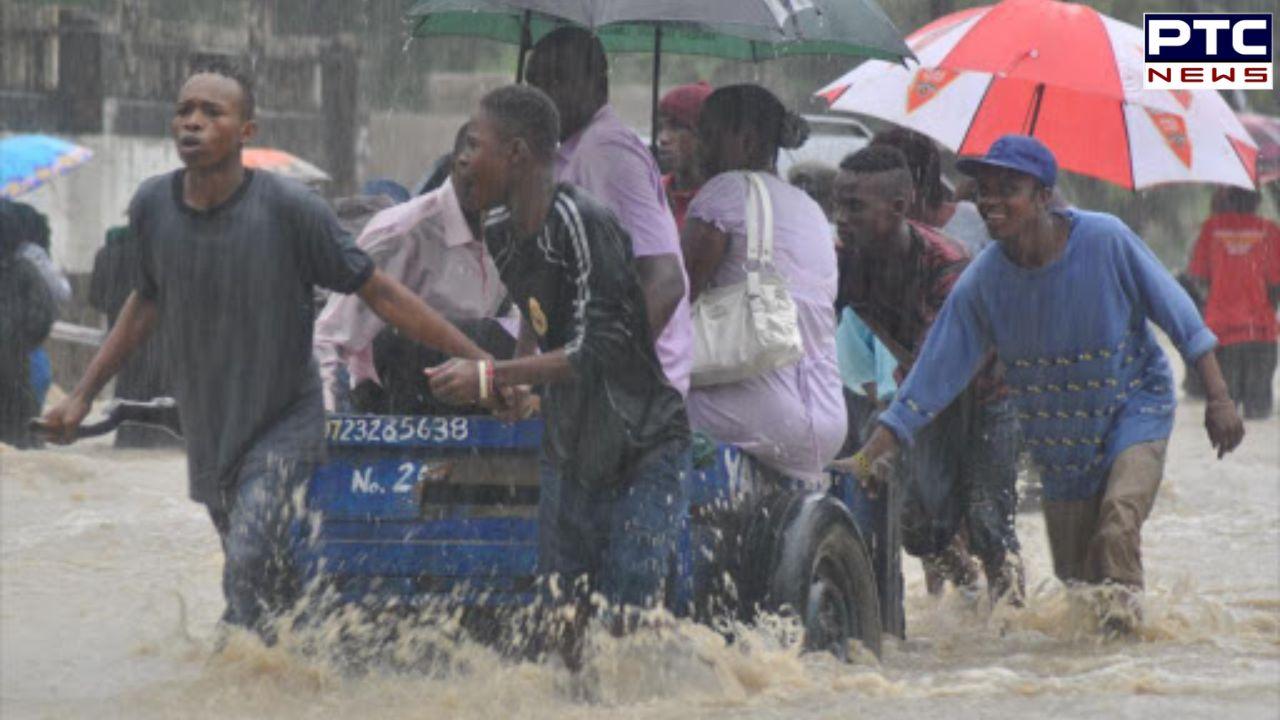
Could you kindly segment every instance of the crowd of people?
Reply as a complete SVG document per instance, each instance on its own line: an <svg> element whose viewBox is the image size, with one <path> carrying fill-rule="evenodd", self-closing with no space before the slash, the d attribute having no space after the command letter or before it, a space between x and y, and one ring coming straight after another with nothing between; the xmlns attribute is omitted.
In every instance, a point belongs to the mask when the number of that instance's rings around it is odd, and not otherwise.
<svg viewBox="0 0 1280 720"><path fill-rule="evenodd" d="M924 563L930 592L986 585L992 602L1022 603L1026 581L1014 524L1018 459L1025 449L1039 466L1055 574L1065 582L1118 587L1123 610L1104 619L1115 633L1131 629L1143 580L1139 534L1159 486L1175 403L1170 367L1146 322L1159 324L1202 383L1208 435L1221 457L1244 437L1237 401L1250 418L1270 414L1280 276L1280 230L1236 203L1205 225L1189 274L1208 289L1205 318L1137 235L1114 217L1064 206L1052 153L1036 139L1011 134L958 166L975 184L975 202L959 201L943 181L941 155L931 140L904 130L888 130L848 157L794 167L789 182L776 174L778 151L805 143L808 124L763 86L694 84L673 88L661 100L656 157L610 105L607 60L599 40L584 30L562 27L538 41L527 62L527 81L485 94L428 189L415 196L390 183L374 183L341 214L300 185L242 167L239 151L256 131L251 80L216 63L191 74L180 91L172 130L184 168L145 182L128 209L134 283L115 307L112 332L77 386L43 417L53 439L68 440L108 378L157 330L166 380L181 407L193 498L207 505L225 548L226 621L270 635L269 618L298 597L284 558L294 493L323 455L323 411L414 413L487 409L506 419L542 414L546 440L540 465L539 568L629 607L662 604L678 525L685 516L693 434L742 447L770 478L820 487L831 466L854 473L870 491L898 482L905 549ZM789 359L727 381L699 379L695 316L699 303L762 277L786 291L799 346ZM0 293L23 286L40 299L19 329L24 358L48 332L54 294L4 246ZM311 311L314 285L333 291L317 317Z"/></svg>

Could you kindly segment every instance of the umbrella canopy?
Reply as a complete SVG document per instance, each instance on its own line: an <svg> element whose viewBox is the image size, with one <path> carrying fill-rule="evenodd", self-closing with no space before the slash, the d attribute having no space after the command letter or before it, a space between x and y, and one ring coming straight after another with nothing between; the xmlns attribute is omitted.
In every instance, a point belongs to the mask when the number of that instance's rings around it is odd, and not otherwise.
<svg viewBox="0 0 1280 720"><path fill-rule="evenodd" d="M19 135L0 140L0 198L12 199L31 191L54 178L88 161L94 155L89 149L58 138L42 135Z"/></svg>
<svg viewBox="0 0 1280 720"><path fill-rule="evenodd" d="M597 33L608 52L651 52L659 38L663 52L714 56L727 59L754 61L790 55L833 54L898 60L911 55L897 29L873 0L622 0L421 0L409 12L416 36L452 36L481 37L528 47L560 24L576 24Z"/></svg>
<svg viewBox="0 0 1280 720"><path fill-rule="evenodd" d="M1260 185L1280 180L1280 118L1253 113L1241 113L1238 118L1258 145L1258 181Z"/></svg>
<svg viewBox="0 0 1280 720"><path fill-rule="evenodd" d="M306 183L327 182L332 179L324 171L312 164L280 149L252 147L244 149L242 153L242 162L245 167L265 170Z"/></svg>
<svg viewBox="0 0 1280 720"><path fill-rule="evenodd" d="M571 23L595 32L608 52L653 52L651 143L657 138L660 59L663 53L692 54L753 61L793 55L836 54L899 60L910 55L901 34L873 0L598 0L421 0L408 13L415 20L414 35L481 37L519 45L516 81L522 80L526 49L557 26Z"/></svg>
<svg viewBox="0 0 1280 720"><path fill-rule="evenodd" d="M1254 187L1258 149L1222 97L1211 91L1148 91L1142 89L1143 39L1141 30L1080 5L1049 0L1006 0L1000 4L974 8L940 18L910 35L907 42L919 59L901 66L871 61L862 65L818 91L834 109L871 115L924 133L959 154L982 154L996 138L1008 133L1033 134L1053 150L1062 168L1134 189L1175 182L1207 182Z"/></svg>

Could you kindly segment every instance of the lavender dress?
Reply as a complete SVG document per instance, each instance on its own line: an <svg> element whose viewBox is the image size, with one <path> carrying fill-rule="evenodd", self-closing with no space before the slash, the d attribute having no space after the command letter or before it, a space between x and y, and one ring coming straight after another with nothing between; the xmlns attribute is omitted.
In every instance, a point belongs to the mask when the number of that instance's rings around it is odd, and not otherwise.
<svg viewBox="0 0 1280 720"><path fill-rule="evenodd" d="M847 420L835 348L837 263L829 225L821 209L807 194L770 174L763 175L771 197L774 222L774 265L786 282L797 307L805 355L798 363L740 382L692 389L687 400L691 426L723 442L736 444L762 462L783 473L815 484L822 483L824 466L835 457L845 439ZM743 172L726 172L711 179L701 189L688 208L687 218L704 221L729 235L729 247L709 283L710 288L733 284L745 280L747 177Z"/></svg>

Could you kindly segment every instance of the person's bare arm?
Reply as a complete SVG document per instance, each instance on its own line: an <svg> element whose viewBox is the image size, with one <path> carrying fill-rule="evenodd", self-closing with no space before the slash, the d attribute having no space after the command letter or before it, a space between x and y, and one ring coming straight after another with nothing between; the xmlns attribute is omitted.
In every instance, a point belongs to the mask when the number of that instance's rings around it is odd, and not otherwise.
<svg viewBox="0 0 1280 720"><path fill-rule="evenodd" d="M695 219L688 219L685 224L681 240L686 272L689 278L690 298L691 303L705 289L716 269L722 261L727 250L729 239L728 235L709 223Z"/></svg>
<svg viewBox="0 0 1280 720"><path fill-rule="evenodd" d="M420 298L380 270L376 270L358 291L359 295L381 319L397 328L408 337L422 344L439 350L454 357L480 359L490 357L486 353L441 315L430 307Z"/></svg>
<svg viewBox="0 0 1280 720"><path fill-rule="evenodd" d="M1244 437L1244 426L1236 408L1235 401L1231 399L1214 351L1211 350L1202 354L1196 362L1196 370L1200 375L1206 392L1205 426L1212 445L1220 458L1237 447Z"/></svg>
<svg viewBox="0 0 1280 720"><path fill-rule="evenodd" d="M91 403L109 380L117 374L125 361L152 333L158 318L158 308L155 301L144 299L135 291L126 299L115 324L89 365L78 384L64 400L48 411L42 419L52 441L66 443L74 439L75 431L88 413Z"/></svg>
<svg viewBox="0 0 1280 720"><path fill-rule="evenodd" d="M636 270L646 304L648 324L652 337L656 339L666 327L685 292L685 281L683 269L678 256L672 253L635 258Z"/></svg>
<svg viewBox="0 0 1280 720"><path fill-rule="evenodd" d="M494 386L498 389L514 387L564 382L573 378L575 371L564 349L558 349L551 352L495 362L493 369ZM473 403L479 400L479 382L480 362L452 361L426 371L429 378L432 393L447 402L462 405Z"/></svg>

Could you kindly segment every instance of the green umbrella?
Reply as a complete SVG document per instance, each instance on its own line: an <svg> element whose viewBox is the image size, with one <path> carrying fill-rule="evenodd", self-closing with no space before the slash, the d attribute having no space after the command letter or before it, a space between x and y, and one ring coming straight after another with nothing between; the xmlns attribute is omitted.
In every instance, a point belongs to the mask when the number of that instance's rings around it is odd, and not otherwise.
<svg viewBox="0 0 1280 720"><path fill-rule="evenodd" d="M413 34L418 37L447 36L479 37L519 45L517 81L522 79L526 51L540 38L560 25L575 24L595 32L610 53L653 52L653 138L657 138L657 104L662 52L701 55L741 61L756 61L794 55L841 55L897 60L912 56L899 31L873 0L421 0L408 13L414 24Z"/></svg>

